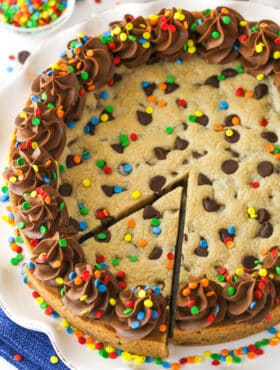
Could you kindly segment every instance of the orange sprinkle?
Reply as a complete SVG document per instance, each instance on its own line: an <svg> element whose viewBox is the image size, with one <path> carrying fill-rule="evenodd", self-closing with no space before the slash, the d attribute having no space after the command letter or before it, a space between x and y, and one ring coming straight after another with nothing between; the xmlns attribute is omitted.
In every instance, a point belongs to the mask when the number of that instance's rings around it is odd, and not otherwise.
<svg viewBox="0 0 280 370"><path fill-rule="evenodd" d="M60 64L59 67L61 71L66 71L67 69L67 68L66 64Z"/></svg>
<svg viewBox="0 0 280 370"><path fill-rule="evenodd" d="M215 292L214 291L210 291L206 293L206 296L210 297L211 296L215 295Z"/></svg>
<svg viewBox="0 0 280 370"><path fill-rule="evenodd" d="M88 86L87 90L90 91L94 91L95 90L95 86L93 85L89 86Z"/></svg>
<svg viewBox="0 0 280 370"><path fill-rule="evenodd" d="M254 359L256 356L257 355L253 352L248 352L247 357L249 359Z"/></svg>
<svg viewBox="0 0 280 370"><path fill-rule="evenodd" d="M265 149L266 151L271 153L272 152L274 151L274 145L273 144L269 144L267 145L266 145Z"/></svg>
<svg viewBox="0 0 280 370"><path fill-rule="evenodd" d="M189 29L189 25L187 21L185 21L184 20L183 25L186 30Z"/></svg>
<svg viewBox="0 0 280 370"><path fill-rule="evenodd" d="M167 88L167 84L163 83L162 82L159 86L160 89L162 90L166 90Z"/></svg>
<svg viewBox="0 0 280 370"><path fill-rule="evenodd" d="M147 25L146 27L146 31L149 32L153 31L152 30L151 26Z"/></svg>
<svg viewBox="0 0 280 370"><path fill-rule="evenodd" d="M248 98L252 98L254 96L254 92L249 90L245 92L245 97Z"/></svg>
<svg viewBox="0 0 280 370"><path fill-rule="evenodd" d="M81 277L76 277L74 280L74 284L76 285L80 285L84 282L83 281Z"/></svg>
<svg viewBox="0 0 280 370"><path fill-rule="evenodd" d="M154 95L149 95L147 98L147 101L149 102L153 102L157 99L156 98Z"/></svg>
<svg viewBox="0 0 280 370"><path fill-rule="evenodd" d="M86 55L90 57L92 57L94 54L94 50L92 49L90 49L86 51Z"/></svg>
<svg viewBox="0 0 280 370"><path fill-rule="evenodd" d="M45 162L45 166L48 167L51 165L52 161L50 159Z"/></svg>
<svg viewBox="0 0 280 370"><path fill-rule="evenodd" d="M105 216L109 216L110 215L108 210L105 208L103 209L103 213Z"/></svg>
<svg viewBox="0 0 280 370"><path fill-rule="evenodd" d="M50 196L46 196L45 201L46 204L50 204L51 202L51 200Z"/></svg>
<svg viewBox="0 0 280 370"><path fill-rule="evenodd" d="M210 13L210 18L213 18L215 15L213 8Z"/></svg>
<svg viewBox="0 0 280 370"><path fill-rule="evenodd" d="M171 261L167 262L166 267L166 268L170 270L173 269L174 264L172 263L174 262Z"/></svg>
<svg viewBox="0 0 280 370"><path fill-rule="evenodd" d="M198 285L197 282L191 282L190 284L189 282L189 287L191 290L196 289Z"/></svg>
<svg viewBox="0 0 280 370"><path fill-rule="evenodd" d="M230 352L226 349L222 349L220 353L222 356L227 356L229 353Z"/></svg>
<svg viewBox="0 0 280 370"><path fill-rule="evenodd" d="M71 58L68 62L70 64L75 63L76 59L75 58Z"/></svg>
<svg viewBox="0 0 280 370"><path fill-rule="evenodd" d="M223 131L223 126L221 124L217 124L214 126L214 130L217 131Z"/></svg>
<svg viewBox="0 0 280 370"><path fill-rule="evenodd" d="M94 276L97 280L98 279L101 277L101 271L97 270L94 272Z"/></svg>
<svg viewBox="0 0 280 370"><path fill-rule="evenodd" d="M223 7L221 10L222 13L225 14L229 14L229 10L228 9Z"/></svg>
<svg viewBox="0 0 280 370"><path fill-rule="evenodd" d="M171 370L180 370L181 366L179 364L175 363L173 364L171 364Z"/></svg>
<svg viewBox="0 0 280 370"><path fill-rule="evenodd" d="M81 53L81 49L79 48L74 48L74 51L76 55Z"/></svg>
<svg viewBox="0 0 280 370"><path fill-rule="evenodd" d="M64 111L62 110L57 110L57 112L56 113L58 118L62 118L64 114Z"/></svg>
<svg viewBox="0 0 280 370"><path fill-rule="evenodd" d="M159 331L161 332L165 332L166 330L166 325L162 324L159 326Z"/></svg>
<svg viewBox="0 0 280 370"><path fill-rule="evenodd" d="M269 342L270 345L273 346L277 345L279 343L279 339L274 337L275 338L271 338Z"/></svg>
<svg viewBox="0 0 280 370"><path fill-rule="evenodd" d="M190 295L191 291L189 288L185 288L182 292L183 296L187 296Z"/></svg>
<svg viewBox="0 0 280 370"><path fill-rule="evenodd" d="M268 254L268 249L264 248L263 247L260 251L260 254L263 256Z"/></svg>
<svg viewBox="0 0 280 370"><path fill-rule="evenodd" d="M147 240L144 239L140 239L137 243L138 246L143 248L144 247L147 245Z"/></svg>
<svg viewBox="0 0 280 370"><path fill-rule="evenodd" d="M167 104L165 101L161 100L157 102L157 106L160 107L165 107Z"/></svg>
<svg viewBox="0 0 280 370"><path fill-rule="evenodd" d="M80 61L76 64L76 69L80 70L78 69L80 69L82 65Z"/></svg>
<svg viewBox="0 0 280 370"><path fill-rule="evenodd" d="M73 161L77 164L81 163L81 157L77 155L74 155L73 157Z"/></svg>
<svg viewBox="0 0 280 370"><path fill-rule="evenodd" d="M240 120L238 116L234 116L232 119L232 124L235 125L239 125L240 124Z"/></svg>
<svg viewBox="0 0 280 370"><path fill-rule="evenodd" d="M188 356L187 359L187 363L192 364L196 363L195 362L195 357L193 356Z"/></svg>
<svg viewBox="0 0 280 370"><path fill-rule="evenodd" d="M83 336L84 334L81 330L77 330L74 332L76 337L78 338Z"/></svg>
<svg viewBox="0 0 280 370"><path fill-rule="evenodd" d="M202 279L200 283L202 287L207 287L209 284L209 280L205 278L203 279Z"/></svg>
<svg viewBox="0 0 280 370"><path fill-rule="evenodd" d="M276 153L274 156L275 159L280 159L280 153Z"/></svg>
<svg viewBox="0 0 280 370"><path fill-rule="evenodd" d="M93 337L89 336L86 338L86 343L88 344L92 344L94 341Z"/></svg>
<svg viewBox="0 0 280 370"><path fill-rule="evenodd" d="M235 245L233 241L228 241L226 244L227 248L231 249L231 247L232 249Z"/></svg>
<svg viewBox="0 0 280 370"><path fill-rule="evenodd" d="M130 228L134 228L136 225L135 220L133 219L129 219L127 222L127 226Z"/></svg>

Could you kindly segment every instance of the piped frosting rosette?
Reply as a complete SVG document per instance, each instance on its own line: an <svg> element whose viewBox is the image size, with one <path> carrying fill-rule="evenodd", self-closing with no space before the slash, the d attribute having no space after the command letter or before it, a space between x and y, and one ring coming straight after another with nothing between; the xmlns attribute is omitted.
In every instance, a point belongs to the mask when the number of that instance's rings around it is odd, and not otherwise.
<svg viewBox="0 0 280 370"><path fill-rule="evenodd" d="M154 288L142 286L137 286L131 289L125 289L120 294L115 309L113 317L110 321L110 325L116 330L119 336L126 339L137 340L155 334L166 331L166 321L167 317L166 304L166 299L161 294L159 288Z"/></svg>
<svg viewBox="0 0 280 370"><path fill-rule="evenodd" d="M62 300L64 304L70 311L76 315L86 317L92 319L100 319L105 315L112 313L114 307L119 293L121 289L113 275L108 270L104 269L98 264L94 266L87 263L80 263L75 265L74 270L68 274L68 278L65 282L63 291L61 292L62 296Z"/></svg>
<svg viewBox="0 0 280 370"><path fill-rule="evenodd" d="M225 317L227 304L225 299L221 295L222 287L214 282L204 278L200 280L191 277L189 281L180 283L177 296L177 302L175 318L177 325L183 330L190 330L204 328L210 326L211 324L221 322Z"/></svg>

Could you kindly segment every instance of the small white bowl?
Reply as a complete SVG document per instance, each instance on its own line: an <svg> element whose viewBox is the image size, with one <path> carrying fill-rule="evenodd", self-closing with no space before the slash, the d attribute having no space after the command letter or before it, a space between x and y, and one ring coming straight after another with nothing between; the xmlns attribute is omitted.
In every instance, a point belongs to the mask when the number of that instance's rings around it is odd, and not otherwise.
<svg viewBox="0 0 280 370"><path fill-rule="evenodd" d="M6 29L7 30L13 31L21 34L28 35L33 35L40 34L48 32L48 33L52 32L57 29L69 19L72 14L74 10L75 4L75 0L67 0L67 5L64 11L55 21L43 26L33 27L35 28L29 28L17 27L7 23L3 22L0 19L0 26Z"/></svg>

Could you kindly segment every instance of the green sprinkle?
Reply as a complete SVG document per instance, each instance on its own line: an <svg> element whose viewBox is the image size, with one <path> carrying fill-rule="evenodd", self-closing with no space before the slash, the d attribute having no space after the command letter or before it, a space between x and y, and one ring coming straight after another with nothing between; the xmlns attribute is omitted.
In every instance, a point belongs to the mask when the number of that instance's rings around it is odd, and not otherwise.
<svg viewBox="0 0 280 370"><path fill-rule="evenodd" d="M171 83L170 84L174 83L175 79L176 78L172 75L168 75L170 76L167 76L167 83Z"/></svg>
<svg viewBox="0 0 280 370"><path fill-rule="evenodd" d="M133 310L132 308L125 308L127 309L123 310L123 312L125 315L129 315Z"/></svg>
<svg viewBox="0 0 280 370"><path fill-rule="evenodd" d="M115 108L111 105L108 105L109 106L106 106L105 110L107 111L105 112L112 113L114 109Z"/></svg>
<svg viewBox="0 0 280 370"><path fill-rule="evenodd" d="M88 208L84 207L83 206L80 210L80 214L83 215L87 215L89 212Z"/></svg>
<svg viewBox="0 0 280 370"><path fill-rule="evenodd" d="M70 43L70 47L73 48L75 48L78 42L76 41L78 40L74 40Z"/></svg>
<svg viewBox="0 0 280 370"><path fill-rule="evenodd" d="M234 356L233 358L233 362L236 363L241 363L242 361L241 357L237 356Z"/></svg>
<svg viewBox="0 0 280 370"><path fill-rule="evenodd" d="M168 134L172 134L174 132L174 128L170 126L169 126L165 128L165 133Z"/></svg>
<svg viewBox="0 0 280 370"><path fill-rule="evenodd" d="M62 201L59 205L59 210L62 211L65 209L65 203L63 202Z"/></svg>
<svg viewBox="0 0 280 370"><path fill-rule="evenodd" d="M276 274L279 275L280 275L280 266L277 266L275 269Z"/></svg>
<svg viewBox="0 0 280 370"><path fill-rule="evenodd" d="M20 157L19 157L16 162L18 166L19 165L23 165L25 162L24 158Z"/></svg>
<svg viewBox="0 0 280 370"><path fill-rule="evenodd" d="M57 176L56 172L52 172L51 175L51 176L53 180L57 180Z"/></svg>
<svg viewBox="0 0 280 370"><path fill-rule="evenodd" d="M107 38L104 36L100 36L100 40L102 44L106 44L107 42Z"/></svg>
<svg viewBox="0 0 280 370"><path fill-rule="evenodd" d="M47 108L50 109L55 108L55 105L52 103L47 103Z"/></svg>
<svg viewBox="0 0 280 370"><path fill-rule="evenodd" d="M17 261L19 262L23 260L23 258L24 258L22 253L18 253L16 256Z"/></svg>
<svg viewBox="0 0 280 370"><path fill-rule="evenodd" d="M240 66L237 66L235 69L236 72L239 73L243 73L244 71L244 67Z"/></svg>
<svg viewBox="0 0 280 370"><path fill-rule="evenodd" d="M60 290L60 294L62 297L65 296L65 288L64 287Z"/></svg>
<svg viewBox="0 0 280 370"><path fill-rule="evenodd" d="M103 160L99 159L96 161L96 166L99 168L103 168L105 166L105 162Z"/></svg>
<svg viewBox="0 0 280 370"><path fill-rule="evenodd" d="M197 117L196 116L192 114L193 115L189 115L188 118L188 120L191 122L196 122Z"/></svg>
<svg viewBox="0 0 280 370"><path fill-rule="evenodd" d="M233 296L235 293L236 292L234 287L228 287L227 290L227 295L229 296Z"/></svg>
<svg viewBox="0 0 280 370"><path fill-rule="evenodd" d="M199 26L198 25L197 23L193 23L190 28L191 28L192 31L197 30L195 29Z"/></svg>
<svg viewBox="0 0 280 370"><path fill-rule="evenodd" d="M211 9L210 8L206 8L203 12L205 15L209 15L211 13Z"/></svg>
<svg viewBox="0 0 280 370"><path fill-rule="evenodd" d="M88 72L84 71L81 73L81 76L82 80L88 80L89 74L88 76Z"/></svg>
<svg viewBox="0 0 280 370"><path fill-rule="evenodd" d="M25 227L25 226L24 222L20 221L22 222L18 222L17 226L19 230L20 229L24 229Z"/></svg>
<svg viewBox="0 0 280 370"><path fill-rule="evenodd" d="M270 343L269 339L265 338L263 340L262 338L262 342L261 340L263 346L265 346L269 344Z"/></svg>
<svg viewBox="0 0 280 370"><path fill-rule="evenodd" d="M125 134L121 134L119 137L120 142L123 147L127 147L129 144L129 139L127 135Z"/></svg>
<svg viewBox="0 0 280 370"><path fill-rule="evenodd" d="M114 266L118 266L120 261L118 258L114 258L112 261L112 265Z"/></svg>
<svg viewBox="0 0 280 370"><path fill-rule="evenodd" d="M23 202L21 206L23 210L26 210L30 209L30 203L25 201L26 202Z"/></svg>
<svg viewBox="0 0 280 370"><path fill-rule="evenodd" d="M105 350L107 349L102 348L104 349L100 349L98 352L101 357L105 358L105 359L109 357L109 355L107 351Z"/></svg>
<svg viewBox="0 0 280 370"><path fill-rule="evenodd" d="M187 51L188 47L187 43L184 43L183 48L184 51Z"/></svg>
<svg viewBox="0 0 280 370"><path fill-rule="evenodd" d="M255 345L257 348L261 348L263 345L261 341L257 341L255 344Z"/></svg>
<svg viewBox="0 0 280 370"><path fill-rule="evenodd" d="M196 315L199 314L199 310L198 306L195 305L191 307L190 311L192 315Z"/></svg>
<svg viewBox="0 0 280 370"><path fill-rule="evenodd" d="M2 193L4 193L4 194L8 192L8 186L2 186L1 191L2 189Z"/></svg>
<svg viewBox="0 0 280 370"><path fill-rule="evenodd" d="M273 154L276 154L280 152L280 147L279 146L275 146L274 151L273 149Z"/></svg>
<svg viewBox="0 0 280 370"><path fill-rule="evenodd" d="M43 310L47 308L47 306L48 306L46 302L43 302L40 306L41 309Z"/></svg>
<svg viewBox="0 0 280 370"><path fill-rule="evenodd" d="M15 265L14 266L18 265L19 262L16 257L14 257L10 259L10 260L11 265Z"/></svg>
<svg viewBox="0 0 280 370"><path fill-rule="evenodd" d="M224 282L225 281L225 277L222 275L217 275L216 279L217 279L218 282Z"/></svg>
<svg viewBox="0 0 280 370"><path fill-rule="evenodd" d="M252 31L257 32L259 31L258 27L255 25L256 26L252 26L251 29Z"/></svg>
<svg viewBox="0 0 280 370"><path fill-rule="evenodd" d="M151 220L151 226L159 226L160 224L160 220L156 218L155 218Z"/></svg>
<svg viewBox="0 0 280 370"><path fill-rule="evenodd" d="M138 257L136 256L130 256L129 259L131 262L137 262L138 261Z"/></svg>
<svg viewBox="0 0 280 370"><path fill-rule="evenodd" d="M137 37L136 39L136 36L132 35L130 35L128 36L129 40L134 41L136 41Z"/></svg>
<svg viewBox="0 0 280 370"><path fill-rule="evenodd" d="M47 98L47 96L46 92L43 92L41 95L41 99L44 100L48 99Z"/></svg>
<svg viewBox="0 0 280 370"><path fill-rule="evenodd" d="M40 233L44 234L47 233L48 229L45 225L41 225L39 228Z"/></svg>
<svg viewBox="0 0 280 370"><path fill-rule="evenodd" d="M68 243L67 243L66 239L59 239L58 243L60 247L67 247Z"/></svg>
<svg viewBox="0 0 280 370"><path fill-rule="evenodd" d="M32 124L33 126L37 126L40 125L40 121L41 122L39 118L38 117L34 117L32 120Z"/></svg>
<svg viewBox="0 0 280 370"><path fill-rule="evenodd" d="M106 234L104 233L99 233L98 235L97 233L97 238L101 240L105 240L106 238Z"/></svg>
<svg viewBox="0 0 280 370"><path fill-rule="evenodd" d="M59 173L64 173L66 170L65 166L61 164L60 166L59 164Z"/></svg>
<svg viewBox="0 0 280 370"><path fill-rule="evenodd" d="M225 15L222 19L223 23L227 25L231 23L231 21L230 17L226 15L226 17Z"/></svg>
<svg viewBox="0 0 280 370"><path fill-rule="evenodd" d="M22 244L24 242L22 236L21 235L17 235L15 238L15 240L18 244Z"/></svg>
<svg viewBox="0 0 280 370"><path fill-rule="evenodd" d="M218 75L217 78L218 81L221 81L225 80L225 76L222 74L220 75Z"/></svg>
<svg viewBox="0 0 280 370"><path fill-rule="evenodd" d="M210 357L211 357L212 360L219 360L220 359L220 355L217 353L212 353Z"/></svg>
<svg viewBox="0 0 280 370"><path fill-rule="evenodd" d="M217 31L213 31L211 35L213 37L211 38L218 39L220 38L220 33Z"/></svg>
<svg viewBox="0 0 280 370"><path fill-rule="evenodd" d="M68 70L70 73L74 73L76 70L73 66L69 65L71 66L68 66Z"/></svg>

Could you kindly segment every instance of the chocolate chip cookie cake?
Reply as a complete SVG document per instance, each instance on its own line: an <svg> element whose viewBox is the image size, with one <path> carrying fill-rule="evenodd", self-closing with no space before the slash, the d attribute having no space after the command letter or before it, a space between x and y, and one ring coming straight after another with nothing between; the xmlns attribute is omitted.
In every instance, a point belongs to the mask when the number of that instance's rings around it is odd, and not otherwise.
<svg viewBox="0 0 280 370"><path fill-rule="evenodd" d="M167 342L192 344L217 343L242 337L262 330L280 321L280 224L279 220L280 132L280 26L270 20L249 21L233 9L222 7L193 12L173 7L147 17L126 15L123 20L110 23L109 30L97 36L79 35L69 43L57 62L45 70L34 80L26 105L16 118L10 153L9 167L4 174L8 186L16 224L32 254L25 271L30 283L53 308L73 325L114 347L140 354L164 357L168 355Z"/></svg>

